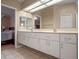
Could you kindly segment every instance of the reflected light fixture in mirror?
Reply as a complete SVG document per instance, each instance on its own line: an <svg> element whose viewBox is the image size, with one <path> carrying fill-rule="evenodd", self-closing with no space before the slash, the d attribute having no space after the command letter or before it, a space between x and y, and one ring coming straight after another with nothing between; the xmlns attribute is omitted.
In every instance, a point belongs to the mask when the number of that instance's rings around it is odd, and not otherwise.
<svg viewBox="0 0 79 59"><path fill-rule="evenodd" d="M34 19L35 20L38 18L35 16Z"/></svg>
<svg viewBox="0 0 79 59"><path fill-rule="evenodd" d="M22 28L24 25L22 22L21 24Z"/></svg>

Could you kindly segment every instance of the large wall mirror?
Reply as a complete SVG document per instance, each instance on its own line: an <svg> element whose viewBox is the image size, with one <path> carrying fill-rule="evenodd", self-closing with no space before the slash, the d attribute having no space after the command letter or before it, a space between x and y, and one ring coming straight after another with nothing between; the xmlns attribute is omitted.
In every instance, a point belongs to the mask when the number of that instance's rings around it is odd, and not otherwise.
<svg viewBox="0 0 79 59"><path fill-rule="evenodd" d="M26 17L21 16L20 18L20 22L19 23L20 27L25 27L26 25Z"/></svg>
<svg viewBox="0 0 79 59"><path fill-rule="evenodd" d="M32 19L28 17L21 16L20 19L20 23L19 21L20 28L28 29L32 29Z"/></svg>
<svg viewBox="0 0 79 59"><path fill-rule="evenodd" d="M39 16L35 16L34 21L35 19L35 29L40 29L41 23L41 17Z"/></svg>
<svg viewBox="0 0 79 59"><path fill-rule="evenodd" d="M26 24L26 28L28 29L32 29L33 25L32 19L27 17Z"/></svg>

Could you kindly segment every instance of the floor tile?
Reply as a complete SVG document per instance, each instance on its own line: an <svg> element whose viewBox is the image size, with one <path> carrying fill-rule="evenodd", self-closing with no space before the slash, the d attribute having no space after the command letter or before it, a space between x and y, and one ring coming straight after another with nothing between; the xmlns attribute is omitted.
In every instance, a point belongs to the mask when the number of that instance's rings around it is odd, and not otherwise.
<svg viewBox="0 0 79 59"><path fill-rule="evenodd" d="M25 46L21 47L22 48L17 48L17 49L13 47L15 46L12 45L4 45L3 47L2 45L1 51L2 49L1 53L2 57L1 55L1 59L58 59L52 56L50 56L44 53L38 51Z"/></svg>

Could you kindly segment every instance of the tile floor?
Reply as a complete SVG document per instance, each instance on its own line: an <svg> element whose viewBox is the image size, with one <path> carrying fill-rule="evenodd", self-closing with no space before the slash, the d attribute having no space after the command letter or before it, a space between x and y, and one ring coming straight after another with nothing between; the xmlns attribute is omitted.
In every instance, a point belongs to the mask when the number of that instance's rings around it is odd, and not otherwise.
<svg viewBox="0 0 79 59"><path fill-rule="evenodd" d="M1 49L2 50L1 53L1 59L58 59L54 57L53 57L43 53L30 48L24 46L20 48L16 49L15 47L14 49L14 46L10 44L11 45L3 45Z"/></svg>

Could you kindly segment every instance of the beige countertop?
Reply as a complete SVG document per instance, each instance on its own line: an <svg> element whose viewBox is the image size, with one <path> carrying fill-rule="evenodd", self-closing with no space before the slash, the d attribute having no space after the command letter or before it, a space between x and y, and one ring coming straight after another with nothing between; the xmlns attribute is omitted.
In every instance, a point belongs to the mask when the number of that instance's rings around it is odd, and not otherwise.
<svg viewBox="0 0 79 59"><path fill-rule="evenodd" d="M19 31L32 32L38 32L51 33L78 33L78 29L36 29L32 30L17 30Z"/></svg>

